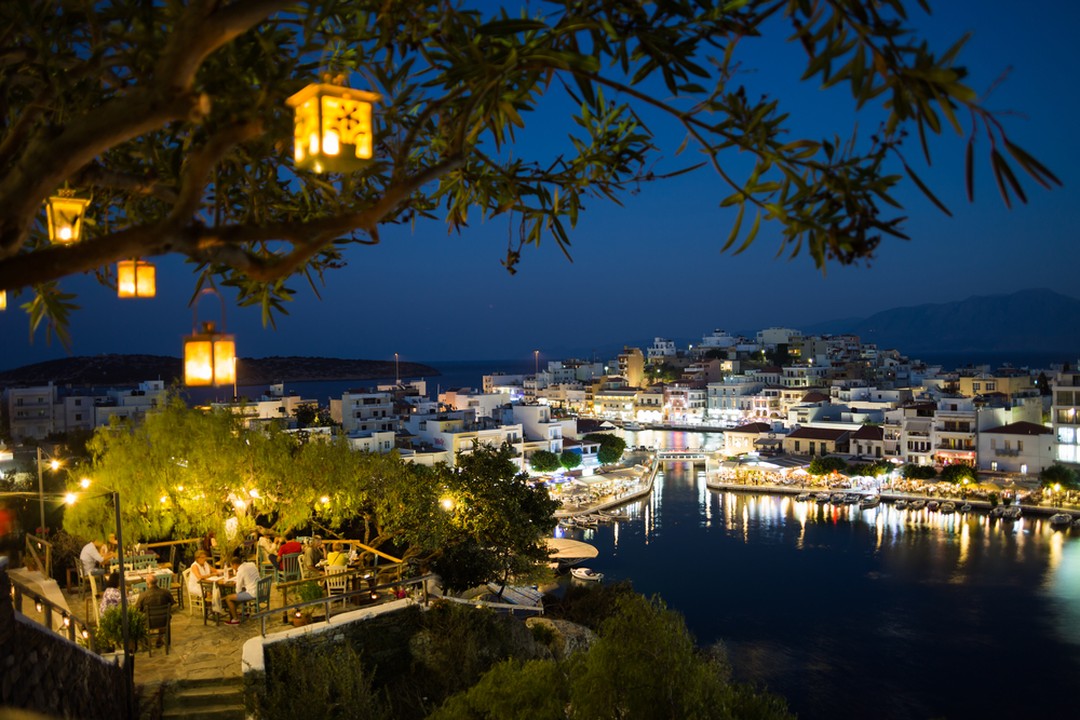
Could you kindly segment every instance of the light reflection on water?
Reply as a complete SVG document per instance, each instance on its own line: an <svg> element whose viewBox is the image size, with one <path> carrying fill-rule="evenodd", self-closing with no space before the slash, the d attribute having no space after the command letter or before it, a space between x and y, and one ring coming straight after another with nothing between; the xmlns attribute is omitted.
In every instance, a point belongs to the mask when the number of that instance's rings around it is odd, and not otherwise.
<svg viewBox="0 0 1080 720"><path fill-rule="evenodd" d="M589 564L611 580L630 579L640 593L660 595L684 616L701 645L724 639L739 678L763 683L783 694L801 718L980 718L1059 711L1076 703L1071 690L1080 674L1080 532L1054 530L1040 517L1011 522L975 514L898 510L887 502L872 509L798 502L793 497L708 492L698 465L666 463L651 496L624 508L633 520L574 534L596 545L600 555Z"/></svg>

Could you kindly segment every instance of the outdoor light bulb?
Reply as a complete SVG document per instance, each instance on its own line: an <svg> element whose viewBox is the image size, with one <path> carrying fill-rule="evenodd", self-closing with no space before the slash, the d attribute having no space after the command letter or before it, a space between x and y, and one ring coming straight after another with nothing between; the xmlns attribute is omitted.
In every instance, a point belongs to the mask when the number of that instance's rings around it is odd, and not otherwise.
<svg viewBox="0 0 1080 720"><path fill-rule="evenodd" d="M39 600L38 602L35 602L35 610L40 613L42 610L42 605Z"/></svg>
<svg viewBox="0 0 1080 720"><path fill-rule="evenodd" d="M236 499L234 502L234 507L238 510L242 510L246 509L247 504L244 500L240 499Z"/></svg>
<svg viewBox="0 0 1080 720"><path fill-rule="evenodd" d="M374 592L372 592L371 595L371 599L374 600L378 599L378 593Z"/></svg>
<svg viewBox="0 0 1080 720"><path fill-rule="evenodd" d="M333 131L327 131L323 138L323 153L329 155L337 155L340 151L340 139L338 134Z"/></svg>
<svg viewBox="0 0 1080 720"><path fill-rule="evenodd" d="M83 478L80 480L80 484L81 488L86 489L90 486L91 482L89 478Z"/></svg>
<svg viewBox="0 0 1080 720"><path fill-rule="evenodd" d="M248 491L248 493L250 497L254 499L258 499L260 498L260 494L258 490L254 488Z"/></svg>
<svg viewBox="0 0 1080 720"><path fill-rule="evenodd" d="M68 492L65 496L64 501L67 505L71 505L75 503L76 499L76 495L72 492Z"/></svg>
<svg viewBox="0 0 1080 720"><path fill-rule="evenodd" d="M179 485L178 484L177 489L179 492L183 492L184 491L184 487L183 485Z"/></svg>
<svg viewBox="0 0 1080 720"><path fill-rule="evenodd" d="M89 634L88 630L84 629L83 629L81 634L83 639L87 639L89 638Z"/></svg>
<svg viewBox="0 0 1080 720"><path fill-rule="evenodd" d="M60 468L60 463L59 461L54 459L50 461L49 465L50 465L51 470L55 471Z"/></svg>
<svg viewBox="0 0 1080 720"><path fill-rule="evenodd" d="M63 619L63 623L64 627L69 627L70 625L70 617L68 616L64 616Z"/></svg>
<svg viewBox="0 0 1080 720"><path fill-rule="evenodd" d="M319 154L319 137L317 133L311 133L308 144L310 154L315 155Z"/></svg>
<svg viewBox="0 0 1080 720"><path fill-rule="evenodd" d="M168 497L164 495L160 497L160 503L162 503L163 504L167 502Z"/></svg>
<svg viewBox="0 0 1080 720"><path fill-rule="evenodd" d="M58 236L61 241L70 241L72 238L72 227L64 225L58 228Z"/></svg>
<svg viewBox="0 0 1080 720"><path fill-rule="evenodd" d="M328 504L330 500L331 499L327 496L322 496L320 499L320 503L324 504Z"/></svg>
<svg viewBox="0 0 1080 720"><path fill-rule="evenodd" d="M443 509L448 511L453 509L454 504L452 498L443 498L441 501L441 505Z"/></svg>

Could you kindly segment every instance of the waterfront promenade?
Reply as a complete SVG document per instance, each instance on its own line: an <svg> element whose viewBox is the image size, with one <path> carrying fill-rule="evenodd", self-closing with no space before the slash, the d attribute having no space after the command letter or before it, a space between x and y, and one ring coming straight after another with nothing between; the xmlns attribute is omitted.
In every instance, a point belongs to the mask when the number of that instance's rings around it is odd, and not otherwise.
<svg viewBox="0 0 1080 720"><path fill-rule="evenodd" d="M612 508L646 496L651 492L659 466L659 459L654 456L632 467L613 470L593 477L586 487L590 486L603 488L577 497L572 501L564 500L563 505L553 514L559 519L589 514Z"/></svg>

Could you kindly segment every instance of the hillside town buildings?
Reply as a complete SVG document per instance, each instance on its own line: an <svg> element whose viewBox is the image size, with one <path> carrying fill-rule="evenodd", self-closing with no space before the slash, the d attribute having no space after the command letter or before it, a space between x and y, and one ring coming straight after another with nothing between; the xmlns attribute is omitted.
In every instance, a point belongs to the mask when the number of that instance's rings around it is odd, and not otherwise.
<svg viewBox="0 0 1080 720"><path fill-rule="evenodd" d="M681 348L672 340L657 336L646 349L628 346L608 361L568 359L550 361L528 374L494 373L483 377L480 388L449 388L430 398L423 381L352 389L331 400L320 416L357 449L368 452L398 452L410 462L450 464L482 443L511 445L519 466L527 470L529 457L537 451L582 453L582 473L596 467L596 448L577 431L578 419L593 419L621 426L723 431L725 454L786 454L807 459L822 454L934 466L965 462L990 473L1034 474L1056 462L1080 463L1080 374L1060 367L1035 369L968 367L951 370L904 356L900 351L863 343L854 335L816 336L772 326L747 339L717 329L703 335L700 343ZM164 399L164 383L152 380L130 389L100 390L54 386L12 387L3 390L3 431L13 442L38 442L73 431L91 431L117 417L140 418ZM280 385L258 400L218 404L244 416L249 423L276 422L297 426L303 409L319 403L286 393Z"/></svg>

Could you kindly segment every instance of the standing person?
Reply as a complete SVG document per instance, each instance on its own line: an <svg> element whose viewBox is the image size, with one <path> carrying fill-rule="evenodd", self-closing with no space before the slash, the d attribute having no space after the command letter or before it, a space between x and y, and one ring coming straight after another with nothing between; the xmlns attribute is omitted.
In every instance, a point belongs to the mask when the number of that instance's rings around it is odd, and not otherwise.
<svg viewBox="0 0 1080 720"><path fill-rule="evenodd" d="M104 565L115 555L112 551L102 543L92 541L84 545L80 553L80 561L86 575L105 576L105 570ZM99 549L99 543L104 550Z"/></svg>
<svg viewBox="0 0 1080 720"><path fill-rule="evenodd" d="M234 556L229 560L235 576L234 592L224 598L230 614L230 619L225 623L231 625L238 625L240 621L238 616L237 603L256 600L257 586L259 579L258 569L254 563L249 561L241 562L240 557Z"/></svg>

